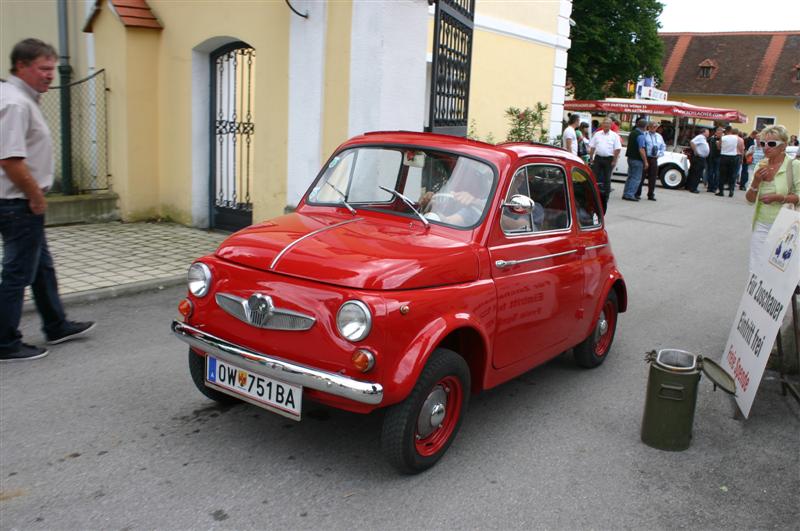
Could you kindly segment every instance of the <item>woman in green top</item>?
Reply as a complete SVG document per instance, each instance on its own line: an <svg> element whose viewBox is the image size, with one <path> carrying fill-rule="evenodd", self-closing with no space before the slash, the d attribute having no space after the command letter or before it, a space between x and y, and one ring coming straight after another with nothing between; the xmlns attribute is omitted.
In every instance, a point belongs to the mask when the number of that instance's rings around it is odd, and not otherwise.
<svg viewBox="0 0 800 531"><path fill-rule="evenodd" d="M764 157L755 170L753 180L745 196L748 202L756 205L753 220L753 233L751 239L750 268L751 272L762 254L762 250L768 233L781 208L788 202L797 206L800 201L800 161L791 159L784 153L789 139L788 130L782 125L768 126L761 132L759 146L764 150ZM793 185L790 189L789 175L793 176Z"/></svg>

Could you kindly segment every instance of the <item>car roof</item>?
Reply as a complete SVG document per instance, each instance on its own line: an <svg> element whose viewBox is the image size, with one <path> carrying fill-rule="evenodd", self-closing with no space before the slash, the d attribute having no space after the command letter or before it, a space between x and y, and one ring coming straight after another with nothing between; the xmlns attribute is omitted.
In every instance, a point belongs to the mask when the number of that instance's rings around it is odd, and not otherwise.
<svg viewBox="0 0 800 531"><path fill-rule="evenodd" d="M554 157L572 160L578 162L583 162L580 158L558 147L545 144L518 142L503 143L495 145L462 137L442 134L404 131L377 131L363 134L350 139L341 146L343 148L371 144L395 144L408 145L452 151L487 160L498 164L509 163L518 158L531 156Z"/></svg>

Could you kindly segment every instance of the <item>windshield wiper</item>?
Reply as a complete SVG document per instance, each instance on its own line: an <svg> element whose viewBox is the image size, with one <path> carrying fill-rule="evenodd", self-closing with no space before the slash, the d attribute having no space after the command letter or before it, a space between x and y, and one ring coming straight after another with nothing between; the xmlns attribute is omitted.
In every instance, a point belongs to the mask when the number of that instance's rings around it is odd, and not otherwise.
<svg viewBox="0 0 800 531"><path fill-rule="evenodd" d="M324 183L332 188L340 197L344 206L355 216L357 214L355 209L346 201L346 195L334 185L327 180L325 180Z"/></svg>
<svg viewBox="0 0 800 531"><path fill-rule="evenodd" d="M401 193L393 189L390 189L379 185L379 188L401 199L420 219L426 228L429 228L430 224L428 220L416 209L412 201L407 197Z"/></svg>

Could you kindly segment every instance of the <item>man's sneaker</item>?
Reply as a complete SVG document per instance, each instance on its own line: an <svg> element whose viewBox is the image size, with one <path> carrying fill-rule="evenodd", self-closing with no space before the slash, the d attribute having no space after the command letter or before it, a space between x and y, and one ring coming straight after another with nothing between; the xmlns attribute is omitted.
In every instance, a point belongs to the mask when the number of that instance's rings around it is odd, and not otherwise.
<svg viewBox="0 0 800 531"><path fill-rule="evenodd" d="M86 334L96 326L96 322L87 322L65 321L61 329L58 333L52 335L48 335L48 339L47 343L52 345L62 343L82 336Z"/></svg>
<svg viewBox="0 0 800 531"><path fill-rule="evenodd" d="M7 362L21 361L38 359L48 355L48 350L44 348L22 343L19 349L13 352L7 353L0 353L0 362L4 363Z"/></svg>

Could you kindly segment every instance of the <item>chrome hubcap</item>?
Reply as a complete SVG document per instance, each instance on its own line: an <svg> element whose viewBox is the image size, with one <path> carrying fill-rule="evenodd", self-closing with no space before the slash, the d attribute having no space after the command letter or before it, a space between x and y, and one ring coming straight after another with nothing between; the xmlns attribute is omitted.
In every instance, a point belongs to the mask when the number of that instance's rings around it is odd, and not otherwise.
<svg viewBox="0 0 800 531"><path fill-rule="evenodd" d="M608 319L607 321L604 311L603 314L602 312L598 321L598 331L600 336L605 335L608 330Z"/></svg>
<svg viewBox="0 0 800 531"><path fill-rule="evenodd" d="M417 433L420 438L426 437L432 433L441 426L446 414L447 396L446 390L441 386L436 386L428 396L423 404L418 417L417 426Z"/></svg>

